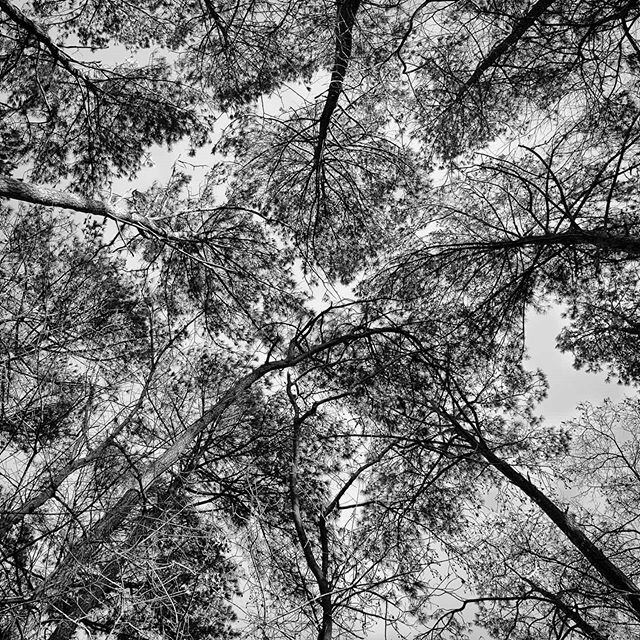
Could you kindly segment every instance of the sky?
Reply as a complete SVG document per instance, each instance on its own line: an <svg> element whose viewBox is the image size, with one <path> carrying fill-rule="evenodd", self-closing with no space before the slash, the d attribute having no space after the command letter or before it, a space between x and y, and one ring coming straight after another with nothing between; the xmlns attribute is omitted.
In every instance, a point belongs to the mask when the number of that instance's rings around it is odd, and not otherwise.
<svg viewBox="0 0 640 640"><path fill-rule="evenodd" d="M637 390L627 386L605 381L606 372L592 373L573 369L573 356L568 353L562 353L555 347L556 338L567 321L562 318L562 308L556 305L544 314L529 313L525 327L527 348L530 355L526 366L530 369L540 369L545 373L549 386L547 398L539 405L539 413L544 416L547 422L558 424L577 415L576 407L583 402L589 402L599 406L607 397L616 402L620 401L626 396L636 394Z"/></svg>

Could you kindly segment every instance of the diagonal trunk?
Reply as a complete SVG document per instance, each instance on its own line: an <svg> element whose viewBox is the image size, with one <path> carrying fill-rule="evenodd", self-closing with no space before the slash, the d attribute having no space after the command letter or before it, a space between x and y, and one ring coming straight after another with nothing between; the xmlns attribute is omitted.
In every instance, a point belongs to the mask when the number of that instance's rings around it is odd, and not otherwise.
<svg viewBox="0 0 640 640"><path fill-rule="evenodd" d="M135 216L119 210L107 203L80 195L32 184L6 176L0 175L0 197L31 203L68 209L110 219L119 224L131 226L160 240L169 241L195 243L199 242L196 238L183 235L179 233L173 233L160 227L147 218L139 215Z"/></svg>
<svg viewBox="0 0 640 640"><path fill-rule="evenodd" d="M501 58L513 48L527 31L534 26L536 22L551 5L554 0L538 0L529 10L529 11L516 22L511 32L493 48L483 60L478 65L470 77L466 80L457 96L459 100L465 92L471 87L477 83L485 72L498 63Z"/></svg>
<svg viewBox="0 0 640 640"><path fill-rule="evenodd" d="M626 600L636 618L640 619L640 590L630 577L609 559L605 554L587 535L583 530L569 519L566 512L561 509L534 484L510 464L495 454L481 437L477 437L469 431L453 416L446 414L457 434L464 440L496 470L526 495L543 511L589 563L600 576Z"/></svg>
<svg viewBox="0 0 640 640"><path fill-rule="evenodd" d="M61 598L59 594L69 592L79 566L90 565L102 544L109 541L115 532L121 528L131 513L149 496L159 489L163 475L176 463L195 441L199 434L222 417L228 408L236 402L251 386L271 372L281 371L306 361L337 346L345 346L365 337L400 332L393 328L372 328L353 332L325 341L301 353L295 353L293 342L286 357L278 360L269 360L233 383L214 405L204 412L202 416L188 427L158 459L147 466L139 475L123 478L120 487L120 496L115 503L81 538L71 545L58 567L47 579L37 596L42 601L51 603L50 612L63 614L64 619L50 637L50 640L70 640L79 621L101 602L101 596L109 582L108 576L104 576L95 589L85 588L72 599ZM330 598L328 586L325 595Z"/></svg>

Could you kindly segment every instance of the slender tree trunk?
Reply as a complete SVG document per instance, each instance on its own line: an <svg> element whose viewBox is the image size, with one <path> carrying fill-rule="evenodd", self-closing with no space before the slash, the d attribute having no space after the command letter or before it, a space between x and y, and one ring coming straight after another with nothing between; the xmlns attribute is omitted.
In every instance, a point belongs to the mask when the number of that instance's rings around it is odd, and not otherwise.
<svg viewBox="0 0 640 640"><path fill-rule="evenodd" d="M635 616L640 620L640 591L634 582L617 566L612 562L596 544L592 542L583 530L577 526L567 517L567 513L561 509L537 487L510 464L495 454L482 439L477 437L464 428L457 419L447 414L457 434L474 448L492 467L498 471L533 501L551 520L556 526L571 542L604 580L623 596L631 608Z"/></svg>
<svg viewBox="0 0 640 640"><path fill-rule="evenodd" d="M322 618L322 625L318 635L318 640L332 640L333 614L333 609L330 596L322 597L322 609L323 613Z"/></svg>
<svg viewBox="0 0 640 640"><path fill-rule="evenodd" d="M322 549L322 556L321 565L317 561L302 518L297 488L298 469L300 457L299 450L301 427L305 419L315 412L316 406L301 416L296 402L291 390L291 382L289 378L287 386L287 392L294 410L292 446L292 458L289 476L289 492L291 503L291 513L298 540L308 567L316 581L320 595L320 603L322 611L321 623L318 633L318 640L331 640L332 635L333 609L330 586L327 578L328 566L328 542L324 515L320 516L319 524Z"/></svg>
<svg viewBox="0 0 640 640"><path fill-rule="evenodd" d="M341 94L346 73L352 55L353 29L357 12L360 4L360 0L337 0L337 11L335 33L335 53L329 88L319 123L319 129L314 156L314 162L317 169L321 161L324 145L326 141L332 116L336 108Z"/></svg>

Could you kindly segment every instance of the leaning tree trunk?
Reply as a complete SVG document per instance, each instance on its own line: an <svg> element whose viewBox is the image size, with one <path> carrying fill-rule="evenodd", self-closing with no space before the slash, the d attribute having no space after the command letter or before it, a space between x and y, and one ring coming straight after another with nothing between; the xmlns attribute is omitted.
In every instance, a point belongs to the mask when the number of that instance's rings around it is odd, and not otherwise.
<svg viewBox="0 0 640 640"><path fill-rule="evenodd" d="M456 433L463 439L495 469L532 500L551 520L606 582L623 596L631 608L636 618L640 619L640 590L633 580L608 558L604 552L591 540L583 530L570 520L566 512L560 508L534 484L511 465L493 452L482 438L471 433L453 416L446 414Z"/></svg>

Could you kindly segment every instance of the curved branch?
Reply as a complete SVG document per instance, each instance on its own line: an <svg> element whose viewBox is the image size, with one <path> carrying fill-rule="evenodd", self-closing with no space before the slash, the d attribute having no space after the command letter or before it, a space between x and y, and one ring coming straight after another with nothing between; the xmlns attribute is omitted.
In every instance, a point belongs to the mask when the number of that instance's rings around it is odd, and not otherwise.
<svg viewBox="0 0 640 640"><path fill-rule="evenodd" d="M307 564L317 581L322 593L322 588L326 586L326 578L316 560L305 528L302 519L297 488L298 469L300 457L299 448L301 427L305 419L315 412L313 408L301 416L297 403L293 394L290 376L287 376L287 393L294 412L292 444L292 458L289 476L289 489L292 511L292 516L297 535Z"/></svg>

